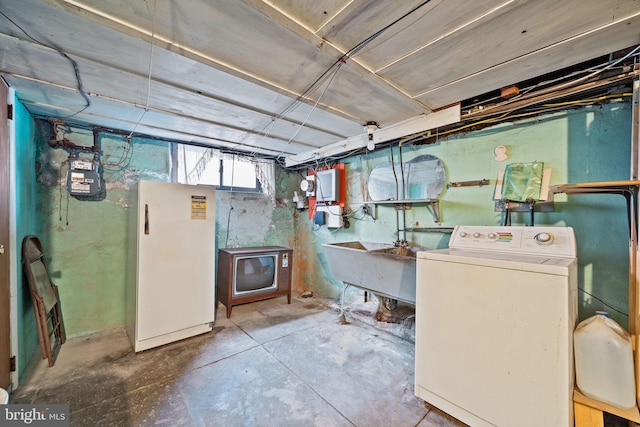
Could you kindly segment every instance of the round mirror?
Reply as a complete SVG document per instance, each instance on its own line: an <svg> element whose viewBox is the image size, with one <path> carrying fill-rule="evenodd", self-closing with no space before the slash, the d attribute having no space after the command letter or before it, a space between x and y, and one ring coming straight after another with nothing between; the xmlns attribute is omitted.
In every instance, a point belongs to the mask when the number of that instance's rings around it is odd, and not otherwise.
<svg viewBox="0 0 640 427"><path fill-rule="evenodd" d="M425 200L436 199L440 194L445 186L446 178L445 170L441 160L432 155L421 155L402 165L388 162L377 164L371 172L368 182L368 193L371 201L414 200Z"/></svg>

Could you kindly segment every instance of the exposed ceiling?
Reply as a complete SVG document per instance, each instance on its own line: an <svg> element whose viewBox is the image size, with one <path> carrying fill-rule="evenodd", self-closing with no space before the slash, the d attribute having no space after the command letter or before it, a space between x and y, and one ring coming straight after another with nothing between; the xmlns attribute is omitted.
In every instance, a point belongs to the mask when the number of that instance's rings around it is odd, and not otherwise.
<svg viewBox="0 0 640 427"><path fill-rule="evenodd" d="M288 164L297 164L366 144L364 123L377 122L378 142L459 120L460 106L442 109L463 100L640 44L640 1L636 0L392 0L184 0L0 0L0 72L32 115L60 118L71 124L93 125L178 141L286 159Z"/></svg>

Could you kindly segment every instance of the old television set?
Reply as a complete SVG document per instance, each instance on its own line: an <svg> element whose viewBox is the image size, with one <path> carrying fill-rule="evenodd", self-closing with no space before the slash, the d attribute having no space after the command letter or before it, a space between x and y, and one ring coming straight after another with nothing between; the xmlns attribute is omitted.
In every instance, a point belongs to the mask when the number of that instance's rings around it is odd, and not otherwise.
<svg viewBox="0 0 640 427"><path fill-rule="evenodd" d="M287 302L291 303L291 287L292 249L278 246L263 246L259 247L227 248L218 250L217 283L217 301L225 305L227 318L230 317L233 306L280 296L287 295Z"/></svg>

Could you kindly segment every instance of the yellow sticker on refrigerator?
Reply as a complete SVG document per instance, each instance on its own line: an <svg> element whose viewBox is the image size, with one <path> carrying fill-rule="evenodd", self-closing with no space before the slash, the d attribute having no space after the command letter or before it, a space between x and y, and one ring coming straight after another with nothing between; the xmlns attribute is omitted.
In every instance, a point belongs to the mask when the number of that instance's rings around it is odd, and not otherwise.
<svg viewBox="0 0 640 427"><path fill-rule="evenodd" d="M191 220L206 220L206 204L207 206L206 196L201 196L191 195Z"/></svg>

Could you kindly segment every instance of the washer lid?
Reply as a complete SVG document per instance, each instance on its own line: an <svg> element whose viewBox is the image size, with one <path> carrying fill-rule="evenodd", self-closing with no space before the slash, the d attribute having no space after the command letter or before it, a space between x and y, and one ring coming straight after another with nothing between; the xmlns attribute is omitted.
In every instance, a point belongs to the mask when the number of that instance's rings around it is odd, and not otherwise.
<svg viewBox="0 0 640 427"><path fill-rule="evenodd" d="M565 276L569 274L571 266L577 263L577 258L549 257L532 255L514 254L510 254L501 252L479 251L452 249L443 249L439 250L417 252L418 264L424 260L439 261L446 263L452 263L452 268L458 268L463 265L472 265L491 268L506 269L517 271L523 271ZM454 267L453 264L459 265Z"/></svg>

